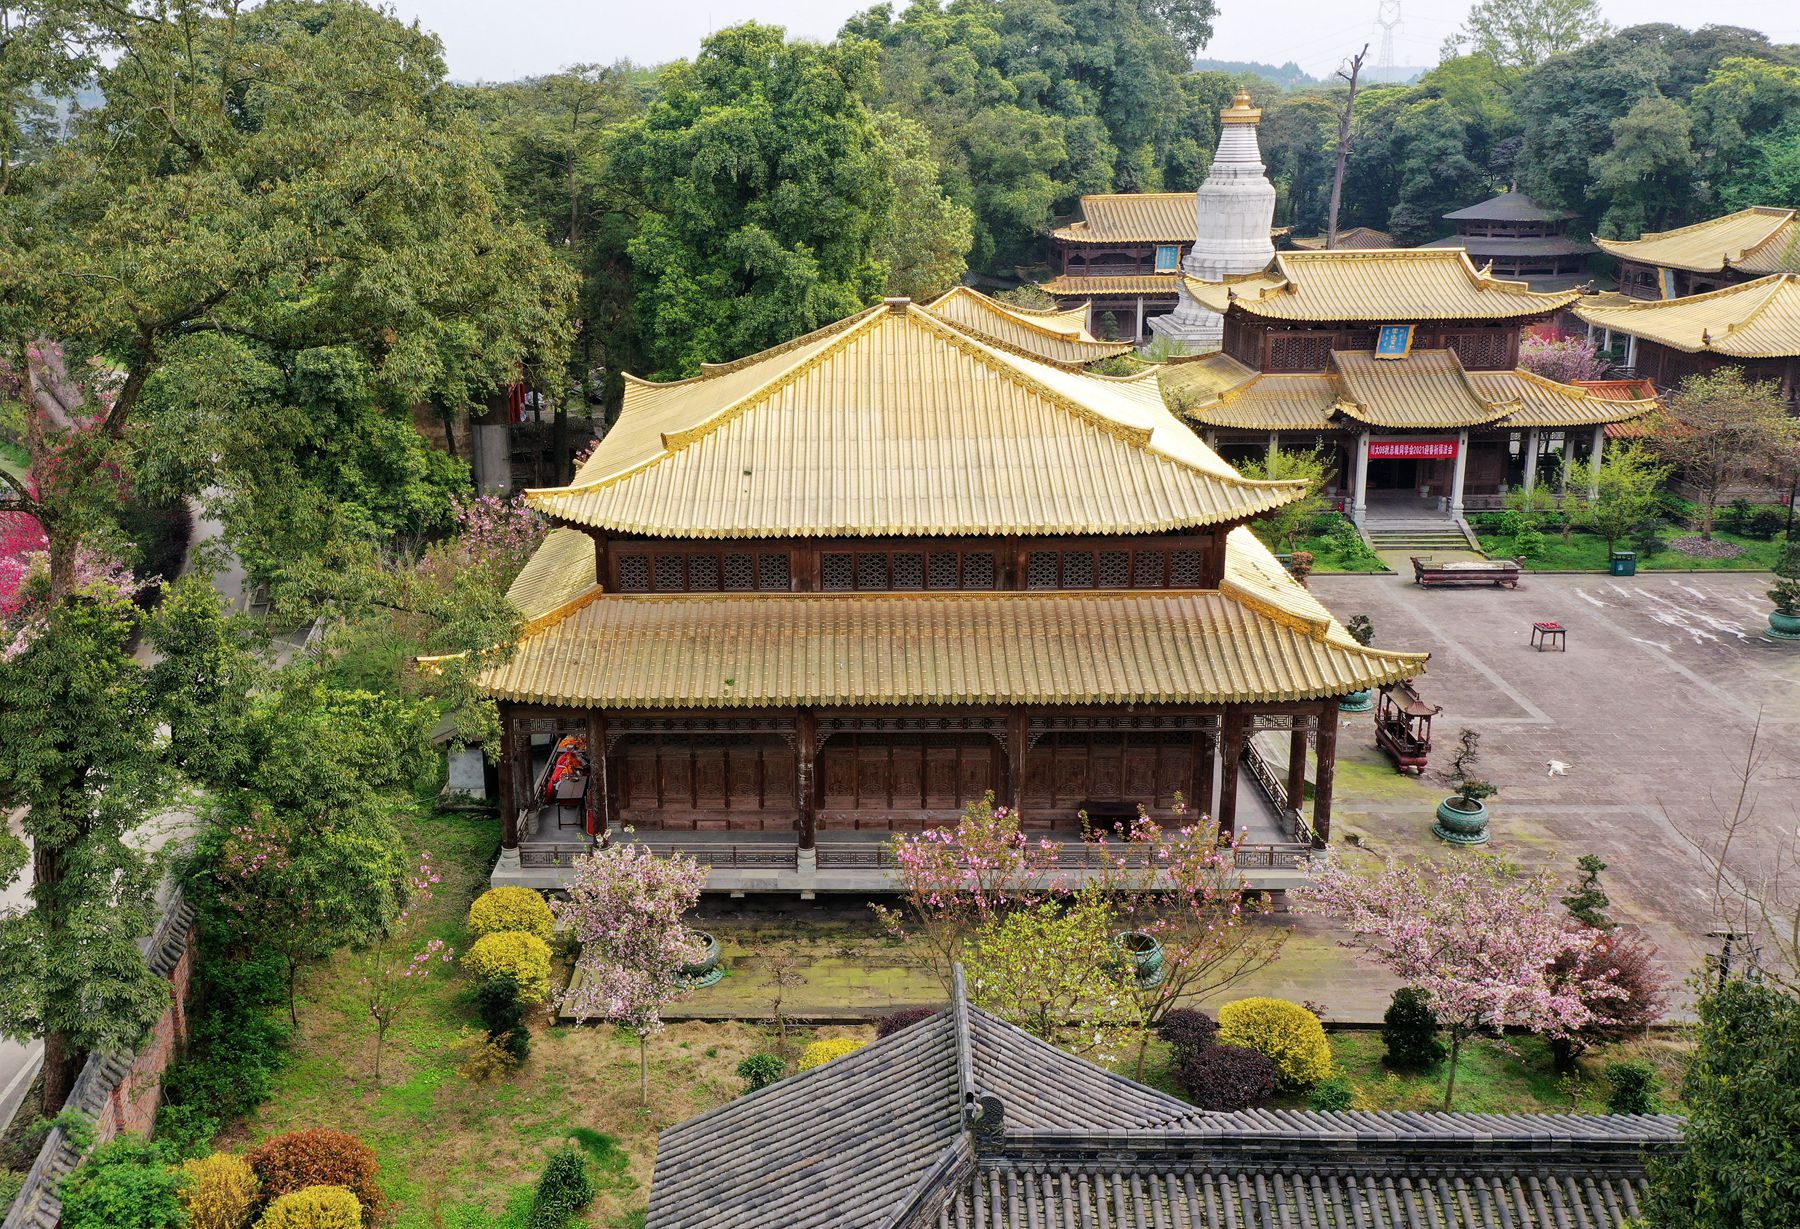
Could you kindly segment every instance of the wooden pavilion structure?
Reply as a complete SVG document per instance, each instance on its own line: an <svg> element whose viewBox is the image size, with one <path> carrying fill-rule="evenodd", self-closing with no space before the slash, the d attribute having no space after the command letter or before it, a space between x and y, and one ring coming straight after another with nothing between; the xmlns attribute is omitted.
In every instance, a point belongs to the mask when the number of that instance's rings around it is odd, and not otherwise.
<svg viewBox="0 0 1800 1229"><path fill-rule="evenodd" d="M1596 246L1568 235L1568 224L1578 216L1568 211L1546 207L1516 189L1442 216L1455 227L1455 234L1422 246L1464 248L1474 263L1489 269L1494 276L1522 281L1536 291L1562 291L1588 279L1587 266Z"/></svg>
<svg viewBox="0 0 1800 1229"><path fill-rule="evenodd" d="M629 826L638 838L707 849L717 889L863 890L884 884L879 843L890 832L951 822L987 792L1021 809L1028 829L1075 836L1080 810L1124 803L1168 816L1178 794L1237 835L1249 831L1238 798L1254 777L1274 816L1240 860L1291 873L1329 840L1339 696L1420 674L1425 655L1364 648L1243 527L1297 496L1296 484L1247 481L1166 409L1154 375L1110 379L1084 371L1096 345L1056 313L1025 313L965 291L927 305L894 299L783 345L667 384L630 379L621 416L568 486L528 493L556 526L509 593L526 618L524 638L480 678L500 706L503 849L495 880L556 887L571 852ZM1285 781L1253 749L1259 731L1288 745Z"/></svg>
<svg viewBox="0 0 1800 1229"><path fill-rule="evenodd" d="M1655 399L1621 400L1546 379L1518 367L1522 329L1576 303L1580 292L1541 293L1477 267L1461 248L1281 253L1267 273L1215 283L1189 281L1190 294L1226 318L1222 352L1167 363L1160 380L1172 407L1203 430L1209 444L1231 460L1254 459L1279 447L1335 457L1335 491L1347 511L1361 523L1373 499L1402 502L1459 517L1469 509L1500 506L1508 488L1535 485L1541 457L1554 452L1563 461L1602 454L1606 425L1638 418L1655 407Z"/></svg>

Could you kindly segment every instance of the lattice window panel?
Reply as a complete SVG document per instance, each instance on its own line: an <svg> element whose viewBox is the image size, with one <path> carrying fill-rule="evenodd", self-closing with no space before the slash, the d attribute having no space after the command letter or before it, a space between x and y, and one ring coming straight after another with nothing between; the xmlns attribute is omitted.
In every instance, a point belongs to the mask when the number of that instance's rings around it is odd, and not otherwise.
<svg viewBox="0 0 1800 1229"><path fill-rule="evenodd" d="M973 590L994 588L996 573L995 556L990 552L971 552L963 556L963 588Z"/></svg>
<svg viewBox="0 0 1800 1229"><path fill-rule="evenodd" d="M1449 340L1449 348L1455 352L1466 369L1493 370L1508 367L1509 346L1506 334L1499 331L1488 332L1453 335Z"/></svg>
<svg viewBox="0 0 1800 1229"><path fill-rule="evenodd" d="M654 557L654 583L657 591L680 591L685 588L684 557L678 554L659 554Z"/></svg>
<svg viewBox="0 0 1800 1229"><path fill-rule="evenodd" d="M1135 554L1133 561L1133 586L1138 587L1160 587L1163 582L1163 554L1158 551L1140 551Z"/></svg>
<svg viewBox="0 0 1800 1229"><path fill-rule="evenodd" d="M688 562L688 588L692 591L717 591L720 586L719 560L715 555L692 555Z"/></svg>
<svg viewBox="0 0 1800 1229"><path fill-rule="evenodd" d="M1197 588L1201 586L1203 574L1201 552L1196 550L1176 550L1171 553L1169 583L1171 588Z"/></svg>
<svg viewBox="0 0 1800 1229"><path fill-rule="evenodd" d="M931 589L954 589L958 587L959 560L956 552L934 552L929 556L928 584Z"/></svg>
<svg viewBox="0 0 1800 1229"><path fill-rule="evenodd" d="M650 559L643 555L621 555L618 560L619 580L620 590L628 592L647 592L650 588Z"/></svg>
<svg viewBox="0 0 1800 1229"><path fill-rule="evenodd" d="M1027 576L1027 589L1055 589L1058 585L1058 557L1055 551L1030 552L1028 557Z"/></svg>
<svg viewBox="0 0 1800 1229"><path fill-rule="evenodd" d="M789 554L782 552L770 552L762 554L758 557L758 571L759 589L766 591L789 591L792 586Z"/></svg>
<svg viewBox="0 0 1800 1229"><path fill-rule="evenodd" d="M1094 585L1094 556L1088 552L1065 552L1062 556L1062 583L1064 588L1088 588Z"/></svg>
<svg viewBox="0 0 1800 1229"><path fill-rule="evenodd" d="M1339 348L1348 351L1374 351L1376 344L1377 333L1373 331L1354 331L1340 336L1339 343Z"/></svg>
<svg viewBox="0 0 1800 1229"><path fill-rule="evenodd" d="M723 589L733 591L742 591L756 589L755 557L747 553L726 554L723 559Z"/></svg>
<svg viewBox="0 0 1800 1229"><path fill-rule="evenodd" d="M1127 587L1129 579L1129 555L1122 551L1103 551L1099 553L1098 570L1098 587L1111 589Z"/></svg>
<svg viewBox="0 0 1800 1229"><path fill-rule="evenodd" d="M892 587L896 590L918 590L924 588L925 566L925 556L921 553L896 553L892 558Z"/></svg>
<svg viewBox="0 0 1800 1229"><path fill-rule="evenodd" d="M1332 337L1328 335L1303 335L1277 336L1273 339L1271 348L1270 371L1322 371L1326 368L1332 345Z"/></svg>
<svg viewBox="0 0 1800 1229"><path fill-rule="evenodd" d="M856 587L861 590L870 591L886 590L888 586L888 569L886 555L876 553L862 553L857 556Z"/></svg>
<svg viewBox="0 0 1800 1229"><path fill-rule="evenodd" d="M853 588L855 575L854 556L849 553L828 553L821 556L821 589L828 591L845 591Z"/></svg>

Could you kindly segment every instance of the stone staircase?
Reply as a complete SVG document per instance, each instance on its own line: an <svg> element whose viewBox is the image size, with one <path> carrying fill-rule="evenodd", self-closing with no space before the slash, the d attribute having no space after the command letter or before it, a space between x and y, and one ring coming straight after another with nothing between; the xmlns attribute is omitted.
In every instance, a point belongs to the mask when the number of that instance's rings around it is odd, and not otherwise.
<svg viewBox="0 0 1800 1229"><path fill-rule="evenodd" d="M1476 550L1475 544L1455 521L1440 520L1425 524L1402 525L1398 524L1375 524L1368 527L1367 538L1372 549L1379 551L1400 551L1414 556L1453 551L1464 552Z"/></svg>

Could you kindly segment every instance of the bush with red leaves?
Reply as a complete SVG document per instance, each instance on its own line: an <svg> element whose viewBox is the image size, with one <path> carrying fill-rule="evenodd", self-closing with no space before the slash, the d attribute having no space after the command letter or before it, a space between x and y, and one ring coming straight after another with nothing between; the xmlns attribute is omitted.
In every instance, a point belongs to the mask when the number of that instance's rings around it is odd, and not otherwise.
<svg viewBox="0 0 1800 1229"><path fill-rule="evenodd" d="M895 1012L880 1019L877 1024L877 1039L883 1038L938 1014L939 1009L931 1008L910 1008Z"/></svg>
<svg viewBox="0 0 1800 1229"><path fill-rule="evenodd" d="M263 1198L270 1200L282 1195L316 1185L335 1185L350 1188L362 1205L364 1226L378 1223L381 1197L377 1182L378 1164L374 1150L352 1134L330 1129L302 1129L271 1138L247 1153L245 1158L260 1179Z"/></svg>
<svg viewBox="0 0 1800 1229"><path fill-rule="evenodd" d="M1214 1045L1202 1050L1187 1053L1178 1060L1176 1071L1178 1079L1192 1101L1204 1110L1235 1111L1259 1105L1275 1095L1278 1069L1273 1061L1258 1052L1240 1046Z"/></svg>
<svg viewBox="0 0 1800 1229"><path fill-rule="evenodd" d="M1171 1048L1177 1061L1184 1056L1202 1051L1214 1045L1219 1028L1217 1022L1201 1010L1187 1008L1174 1008L1166 1012L1156 1031Z"/></svg>

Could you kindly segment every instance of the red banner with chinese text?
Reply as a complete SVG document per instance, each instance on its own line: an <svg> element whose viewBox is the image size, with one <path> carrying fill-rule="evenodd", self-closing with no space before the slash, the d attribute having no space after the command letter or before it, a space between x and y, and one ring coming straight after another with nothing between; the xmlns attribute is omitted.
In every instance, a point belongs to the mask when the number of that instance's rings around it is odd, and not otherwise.
<svg viewBox="0 0 1800 1229"><path fill-rule="evenodd" d="M1450 459L1457 455L1458 443L1454 440L1371 440L1368 456L1372 459Z"/></svg>

